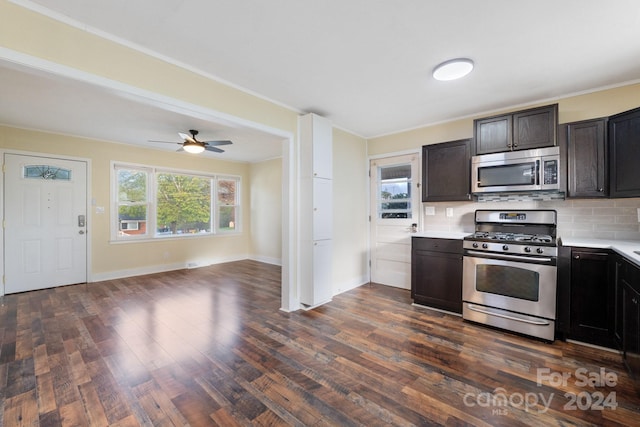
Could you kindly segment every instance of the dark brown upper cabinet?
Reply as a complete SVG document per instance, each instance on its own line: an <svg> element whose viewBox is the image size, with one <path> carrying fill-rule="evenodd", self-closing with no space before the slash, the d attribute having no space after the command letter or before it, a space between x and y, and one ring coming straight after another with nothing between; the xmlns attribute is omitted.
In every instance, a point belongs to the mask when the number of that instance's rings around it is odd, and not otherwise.
<svg viewBox="0 0 640 427"><path fill-rule="evenodd" d="M556 131L558 119L558 104L553 104L546 106L525 110L502 115L474 120L475 154L482 154L547 147L556 145Z"/></svg>
<svg viewBox="0 0 640 427"><path fill-rule="evenodd" d="M471 168L470 164L471 154L471 139L467 139L422 146L422 173L423 177L422 196L422 202L456 201L471 200L470 186L470 178Z"/></svg>
<svg viewBox="0 0 640 427"><path fill-rule="evenodd" d="M567 146L567 198L608 198L608 192L607 131L607 118L599 118L560 125L560 140L565 141Z"/></svg>
<svg viewBox="0 0 640 427"><path fill-rule="evenodd" d="M640 107L632 110L609 117L608 128L609 145L610 191L610 198L640 197Z"/></svg>

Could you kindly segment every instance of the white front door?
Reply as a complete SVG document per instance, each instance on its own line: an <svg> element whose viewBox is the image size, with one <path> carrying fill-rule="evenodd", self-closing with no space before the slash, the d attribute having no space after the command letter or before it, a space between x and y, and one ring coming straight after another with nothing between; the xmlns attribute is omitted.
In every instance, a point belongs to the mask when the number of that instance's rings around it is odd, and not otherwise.
<svg viewBox="0 0 640 427"><path fill-rule="evenodd" d="M5 226L4 241L5 293L12 293L85 282L87 278L87 162L46 157L11 154L5 156L4 192L5 196Z"/></svg>
<svg viewBox="0 0 640 427"><path fill-rule="evenodd" d="M371 206L371 281L382 284L401 288L410 289L411 273L411 244L412 226L419 227L419 207L420 203L419 180L419 154L408 155L370 160Z"/></svg>

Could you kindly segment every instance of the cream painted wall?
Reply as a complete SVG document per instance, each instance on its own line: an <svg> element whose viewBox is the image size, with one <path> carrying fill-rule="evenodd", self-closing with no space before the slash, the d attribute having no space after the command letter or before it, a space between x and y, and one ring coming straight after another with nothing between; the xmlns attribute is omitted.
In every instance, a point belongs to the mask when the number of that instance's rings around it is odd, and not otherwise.
<svg viewBox="0 0 640 427"><path fill-rule="evenodd" d="M251 181L250 196L251 226L252 234L250 255L253 259L273 264L281 265L282 261L282 159L278 158L252 164L250 168L250 177Z"/></svg>
<svg viewBox="0 0 640 427"><path fill-rule="evenodd" d="M365 140L343 131L334 128L333 133L333 183L334 187L333 238L333 294L340 293L368 282L368 165ZM279 198L281 190L281 159L275 159L251 165L251 204L252 244L251 256L255 259L274 263L280 256L280 242L276 240L281 231L280 220Z"/></svg>
<svg viewBox="0 0 640 427"><path fill-rule="evenodd" d="M365 140L334 128L333 135L333 225L333 272L334 294L340 293L369 282L368 255L369 248L368 241L369 230L368 215L368 190L369 186L368 175L368 163Z"/></svg>
<svg viewBox="0 0 640 427"><path fill-rule="evenodd" d="M473 119L489 116L500 113L555 103L559 103L559 123L563 123L608 116L640 106L640 83L626 86L579 95L556 100L524 106L515 107L501 111L491 112L444 123L424 127L371 139L368 142L368 151L371 156L415 149L425 145L460 139L471 138L473 134Z"/></svg>
<svg viewBox="0 0 640 427"><path fill-rule="evenodd" d="M0 127L0 149L67 156L91 160L91 188L89 198L96 200L96 206L105 207L105 214L96 214L93 206L88 217L92 259L89 269L93 281L186 267L187 263L194 262L200 265L247 258L250 250L251 226L249 208L242 211L242 233L237 235L215 236L199 236L187 239L174 239L148 242L114 243L110 241L111 216L110 211L110 170L112 161L126 162L177 169L241 176L242 182L242 205L248 207L250 203L249 190L251 183L249 164L224 161L163 151L137 148L126 145L6 127Z"/></svg>

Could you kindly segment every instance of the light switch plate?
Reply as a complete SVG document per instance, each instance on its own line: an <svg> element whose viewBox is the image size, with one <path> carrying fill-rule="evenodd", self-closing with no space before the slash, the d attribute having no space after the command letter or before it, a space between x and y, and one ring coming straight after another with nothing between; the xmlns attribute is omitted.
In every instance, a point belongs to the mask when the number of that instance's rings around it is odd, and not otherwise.
<svg viewBox="0 0 640 427"><path fill-rule="evenodd" d="M435 215L435 207L433 206L425 206L424 209L425 215L429 215L430 216Z"/></svg>
<svg viewBox="0 0 640 427"><path fill-rule="evenodd" d="M453 217L453 208L446 208L446 216L449 217Z"/></svg>
<svg viewBox="0 0 640 427"><path fill-rule="evenodd" d="M640 208L637 208L637 212L638 222L640 222Z"/></svg>

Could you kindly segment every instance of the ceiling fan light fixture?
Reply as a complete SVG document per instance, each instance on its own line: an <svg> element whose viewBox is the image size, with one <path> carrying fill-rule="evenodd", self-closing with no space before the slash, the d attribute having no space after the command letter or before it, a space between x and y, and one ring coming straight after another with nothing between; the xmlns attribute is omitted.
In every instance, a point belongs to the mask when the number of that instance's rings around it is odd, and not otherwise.
<svg viewBox="0 0 640 427"><path fill-rule="evenodd" d="M436 80L447 81L455 80L463 77L469 74L474 69L474 64L472 60L467 58L457 58L455 59L449 60L442 63L435 67L433 71L433 76Z"/></svg>
<svg viewBox="0 0 640 427"><path fill-rule="evenodd" d="M204 145L196 143L190 142L185 142L183 145L183 149L189 153L195 154L202 153L205 149Z"/></svg>

